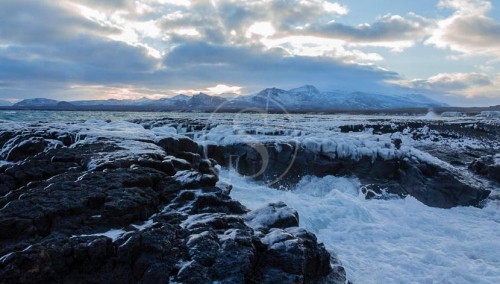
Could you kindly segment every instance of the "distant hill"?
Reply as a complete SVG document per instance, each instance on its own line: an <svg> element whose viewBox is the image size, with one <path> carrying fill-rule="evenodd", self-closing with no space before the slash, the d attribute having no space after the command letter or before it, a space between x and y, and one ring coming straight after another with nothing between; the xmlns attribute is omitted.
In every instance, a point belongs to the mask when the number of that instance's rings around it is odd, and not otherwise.
<svg viewBox="0 0 500 284"><path fill-rule="evenodd" d="M321 92L313 86L307 85L302 87L289 90L274 88L265 89L255 95L247 96L237 99L242 102L252 103L258 105L269 104L288 109L327 109L350 110L379 109L418 108L445 107L449 105L431 99L423 95L417 95L413 94L407 95L388 95L359 92L343 93L345 92Z"/></svg>
<svg viewBox="0 0 500 284"><path fill-rule="evenodd" d="M62 103L58 101L44 98L29 99L16 103L13 107L131 107L140 107L144 109L199 110L214 109L221 107L225 109L264 108L290 110L296 111L305 110L361 110L384 109L423 108L432 108L445 107L449 106L420 94L396 95L378 94L362 92L352 92L348 93L339 91L322 92L310 84L302 87L286 90L275 88L267 88L255 94L247 95L229 99L217 96L212 96L202 93L191 96L180 94L174 97L155 100L144 98L137 100L118 100L114 99L104 100L91 100L66 102Z"/></svg>
<svg viewBox="0 0 500 284"><path fill-rule="evenodd" d="M170 98L163 98L153 102L152 105L168 107L174 107L183 108L187 106L186 102L190 100L191 98L192 97L182 94L180 94Z"/></svg>
<svg viewBox="0 0 500 284"><path fill-rule="evenodd" d="M50 99L42 98L36 98L32 99L26 99L19 102L13 105L13 106L18 107L43 107L56 106L59 102L60 101Z"/></svg>
<svg viewBox="0 0 500 284"><path fill-rule="evenodd" d="M155 100L143 97L143 98L136 100L119 100L115 99L101 100L91 100L71 101L70 103L76 106L141 106L150 104L154 102Z"/></svg>
<svg viewBox="0 0 500 284"><path fill-rule="evenodd" d="M56 106L58 108L73 109L77 107L75 105L65 101L61 101L57 103Z"/></svg>
<svg viewBox="0 0 500 284"><path fill-rule="evenodd" d="M215 96L211 96L206 94L200 93L201 94L194 95L186 102L188 107L191 108L201 108L205 109L209 108L212 109L216 108L227 101L227 99L221 97Z"/></svg>

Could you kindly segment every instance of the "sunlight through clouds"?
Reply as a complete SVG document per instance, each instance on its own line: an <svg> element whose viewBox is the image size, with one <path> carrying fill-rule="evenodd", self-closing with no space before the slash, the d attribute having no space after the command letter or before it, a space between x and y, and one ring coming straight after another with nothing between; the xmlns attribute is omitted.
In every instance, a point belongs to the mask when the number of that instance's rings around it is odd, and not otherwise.
<svg viewBox="0 0 500 284"><path fill-rule="evenodd" d="M369 91L376 89L389 93L417 93L421 91L444 99L448 95L476 98L488 96L500 102L497 75L500 71L500 19L496 0L450 0L424 1L418 5L414 3L397 4L391 0L379 0L376 4L358 0L347 2L329 0L114 0L110 1L90 0L3 0L0 14L0 77L15 87L0 88L0 96L12 97L11 90L20 96L32 96L42 89L50 96L56 96L69 89L82 94L85 87L112 85L113 94L128 97L142 94L142 90L159 90L154 94L183 90L213 94L246 94L269 86L284 87L300 83L329 88ZM490 81L478 81L482 75ZM70 89L71 84L82 87Z"/></svg>
<svg viewBox="0 0 500 284"><path fill-rule="evenodd" d="M435 90L458 96L469 98L474 98L479 96L488 97L495 97L500 89L500 74L496 74L496 76L488 76L487 74L473 73L441 73L426 79L417 79L392 82L407 87L420 89Z"/></svg>
<svg viewBox="0 0 500 284"><path fill-rule="evenodd" d="M236 95L240 95L241 93L242 87L236 86L229 86L222 84L218 84L218 85L204 89L196 90L172 90L172 93L177 94L193 95L201 93L204 93L210 95L216 95L220 96L229 95L231 96Z"/></svg>
<svg viewBox="0 0 500 284"><path fill-rule="evenodd" d="M267 22L259 22L261 23L256 23L250 26L246 33L246 37L251 37L253 33L254 34L259 35L264 37L268 37L274 35L276 31L275 30L271 23Z"/></svg>
<svg viewBox="0 0 500 284"><path fill-rule="evenodd" d="M482 0L443 0L439 2L439 6L456 10L451 16L442 20L438 21L438 27L426 42L426 44L435 46L441 49L449 49L458 53L459 56L453 55L447 57L456 60L462 57L492 56L500 60L500 22L488 16L492 11L493 7L491 2Z"/></svg>

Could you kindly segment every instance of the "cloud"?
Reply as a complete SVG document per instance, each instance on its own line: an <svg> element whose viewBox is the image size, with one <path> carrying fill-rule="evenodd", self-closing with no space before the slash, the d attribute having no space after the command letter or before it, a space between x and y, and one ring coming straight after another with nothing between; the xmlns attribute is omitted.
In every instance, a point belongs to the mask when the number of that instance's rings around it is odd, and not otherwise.
<svg viewBox="0 0 500 284"><path fill-rule="evenodd" d="M54 44L55 42L71 40L83 33L99 36L113 34L120 31L111 27L105 27L85 19L75 11L71 10L67 5L58 5L58 2L42 0L2 0L0 12L0 43L7 44L17 43L30 44Z"/></svg>
<svg viewBox="0 0 500 284"><path fill-rule="evenodd" d="M343 42L335 39L328 39L311 36L291 36L279 39L262 39L262 43L268 48L279 48L285 50L288 55L303 56L318 56L329 57L343 63L347 63L364 65L383 60L382 56L376 53L366 53L359 50L346 48Z"/></svg>
<svg viewBox="0 0 500 284"><path fill-rule="evenodd" d="M212 94L231 92L247 93L271 86L289 88L304 84L315 84L321 89L369 90L387 88L385 81L399 78L399 74L376 67L372 63L384 59L378 54L365 52L347 47L340 41L311 36L307 37L296 36L288 32L301 24L329 22L348 13L349 9L340 4L322 0L280 1L233 1L229 0L176 2L163 0L111 1L60 1L56 2L20 0L23 5L30 4L40 12L18 6L16 2L9 0L8 5L12 11L23 9L42 24L38 27L31 21L19 26L27 30L22 39L10 33L8 46L0 46L0 78L14 84L0 90L1 95L19 94L23 96L60 95L64 93L80 98L88 96L93 92L110 97L166 96L173 90L202 90ZM272 42L275 35L283 36L281 41Z"/></svg>
<svg viewBox="0 0 500 284"><path fill-rule="evenodd" d="M405 17L388 14L378 18L371 24L361 24L357 26L346 25L339 22L338 18L348 13L350 9L337 3L331 3L324 1L243 1L217 1L216 8L213 13L219 16L223 25L222 30L233 31L237 34L247 34L255 24L260 24L264 23L272 28L275 32L260 34L263 38L272 36L272 39L277 40L300 36L316 37L326 39L341 40L345 49L349 46L374 46L387 47L394 51L401 51L406 48L413 46L415 42L421 40L430 34L431 30L435 25L435 21L410 13ZM324 7L332 5L330 10Z"/></svg>
<svg viewBox="0 0 500 284"><path fill-rule="evenodd" d="M197 88L205 86L211 82L217 82L228 85L270 87L268 86L291 87L308 83L317 85L321 89L345 88L350 89L361 89L366 90L377 87L381 87L381 82L388 79L395 79L400 77L395 73L381 70L373 66L366 66L344 63L326 56L311 57L307 56L291 56L285 51L279 48L267 49L263 46L236 46L216 45L205 43L197 42L181 45L172 50L165 58L166 69L159 72L172 81L181 80L189 82Z"/></svg>
<svg viewBox="0 0 500 284"><path fill-rule="evenodd" d="M491 10L492 6L491 2L486 0L440 0L437 6L441 7L450 8L460 12L480 14L487 12Z"/></svg>
<svg viewBox="0 0 500 284"><path fill-rule="evenodd" d="M434 21L414 14L410 12L406 18L401 16L388 14L377 19L371 24L367 23L356 26L351 26L336 22L332 22L320 25L312 25L298 31L304 34L309 34L336 39L340 39L350 44L359 45L368 45L389 47L396 51L410 46L416 41L430 34L431 28L434 27Z"/></svg>
<svg viewBox="0 0 500 284"><path fill-rule="evenodd" d="M91 85L82 85L74 84L63 90L69 94L73 94L72 99L73 101L76 96L81 100L85 100L92 99L96 100L115 99L138 99L142 98L159 99L172 96L171 92L164 90L153 89L146 87L141 87L136 85L122 84Z"/></svg>
<svg viewBox="0 0 500 284"><path fill-rule="evenodd" d="M299 25L315 21L328 21L334 19L339 16L345 15L350 11L347 7L338 3L334 3L323 0L312 0L290 1L284 0L270 1L258 0L260 1L220 0L216 2L215 7L226 29L244 30L253 23L271 21L274 26L280 29L284 29L293 28Z"/></svg>
<svg viewBox="0 0 500 284"><path fill-rule="evenodd" d="M178 29L192 29L197 30L204 40L213 43L248 43L249 41L245 36L251 27L260 23L266 23L278 31L285 31L313 21L329 21L348 13L348 8L342 5L323 0L310 0L290 1L286 0L270 1L260 0L256 1L242 0L219 0L215 1L192 1L190 6L174 9L171 13L167 13L160 21L161 26L166 34L172 34Z"/></svg>
<svg viewBox="0 0 500 284"><path fill-rule="evenodd" d="M241 91L242 87L236 86L229 86L221 84L218 84L218 85L204 89L192 90L173 90L171 91L175 94L180 94L193 95L201 93L205 93L206 94L227 97L234 97L235 95L239 95L243 93Z"/></svg>
<svg viewBox="0 0 500 284"><path fill-rule="evenodd" d="M100 0L69 0L68 2L92 7L100 9L111 10L129 10L132 8L134 8L135 0L108 0L104 1ZM136 1L139 2L141 1Z"/></svg>
<svg viewBox="0 0 500 284"><path fill-rule="evenodd" d="M456 10L453 15L438 22L438 27L426 42L426 44L435 46L442 49L449 49L458 53L465 57L480 56L491 56L500 59L500 23L487 15L493 8L491 2L482 0L442 0L438 5Z"/></svg>
<svg viewBox="0 0 500 284"><path fill-rule="evenodd" d="M351 25L342 22L342 17L349 13L349 8L337 2L322 0L192 0L188 1L160 0L113 0L109 1L87 0L4 0L0 12L0 96L61 96L65 93L75 98L94 97L132 98L168 96L179 90L199 90L213 94L232 92L247 93L271 86L289 88L311 83L324 91L333 89L390 92L405 87L421 90L434 90L470 96L481 95L487 90L498 86L496 77L482 74L443 73L425 80L402 81L399 74L381 68L374 64L385 64L381 49L366 49L372 46L387 48L393 51L402 51L417 44L432 35L426 43L465 54L497 55L498 23L487 15L492 9L491 2L476 0L444 0L439 3L442 8L453 9L453 15L438 21L410 13L402 16L389 14L377 18L369 24ZM388 85L387 81L397 81L397 85Z"/></svg>
<svg viewBox="0 0 500 284"><path fill-rule="evenodd" d="M428 90L469 98L482 97L486 97L500 99L500 73L493 77L485 74L471 73L441 73L426 79L418 79L402 81L396 81L395 83L408 88Z"/></svg>
<svg viewBox="0 0 500 284"><path fill-rule="evenodd" d="M107 39L86 36L82 36L74 40L60 43L56 45L10 45L4 48L0 48L0 60L3 64L0 73L3 78L8 78L15 80L14 76L27 79L36 80L41 79L50 81L53 75L58 78L65 77L80 81L91 78L96 74L100 75L104 81L108 78L105 73L112 71L122 74L152 72L157 68L157 61L147 56L145 50Z"/></svg>

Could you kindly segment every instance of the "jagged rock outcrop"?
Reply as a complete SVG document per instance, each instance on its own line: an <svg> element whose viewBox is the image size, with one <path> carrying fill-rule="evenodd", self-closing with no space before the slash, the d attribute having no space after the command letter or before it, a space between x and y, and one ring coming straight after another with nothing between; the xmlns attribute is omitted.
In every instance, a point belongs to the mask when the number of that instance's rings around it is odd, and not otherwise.
<svg viewBox="0 0 500 284"><path fill-rule="evenodd" d="M213 157L223 166L232 166L240 173L269 183L273 186L279 188L292 188L303 176L310 175L322 177L327 175L344 176L355 176L359 178L364 186L373 188L367 198L382 194L382 189L386 192L404 197L410 195L429 206L447 208L460 205L478 206L491 192L470 181L459 172L442 166L407 156L388 158L377 156L373 161L371 157L363 157L356 159L349 157L332 157L328 155L310 151L300 145L268 143L261 146L265 148L266 157L263 157L260 150L247 144L239 144L219 146Z"/></svg>
<svg viewBox="0 0 500 284"><path fill-rule="evenodd" d="M56 131L49 135L47 131L36 131L39 126L0 134L3 158L12 157L11 162L0 167L0 283L183 283L276 283L276 281L298 283L345 283L345 271L334 254L329 253L314 235L298 227L298 213L281 202L252 212L217 187L217 162L201 157L199 145L186 137L175 137L155 140L146 138L96 137L89 134ZM273 222L263 222L268 218Z"/></svg>
<svg viewBox="0 0 500 284"><path fill-rule="evenodd" d="M479 158L475 159L469 166L469 168L476 173L486 177L491 180L498 182L500 182L500 155L493 156L495 155L489 155Z"/></svg>

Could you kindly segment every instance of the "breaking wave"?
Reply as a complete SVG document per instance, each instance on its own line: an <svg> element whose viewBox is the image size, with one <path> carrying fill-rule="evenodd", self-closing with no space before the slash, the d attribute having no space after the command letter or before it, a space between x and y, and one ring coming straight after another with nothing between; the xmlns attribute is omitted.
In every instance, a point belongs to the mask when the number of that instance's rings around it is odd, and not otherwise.
<svg viewBox="0 0 500 284"><path fill-rule="evenodd" d="M498 204L491 203L482 209L471 207L458 207L450 209L443 209L427 207L414 198L383 200L365 200L358 190L360 183L357 179L328 176L323 178L313 177L304 177L293 191L282 191L262 186L233 172L224 169L221 173L221 183L228 183L233 185L232 197L238 200L252 210L268 202L282 201L299 212L301 226L315 233L320 241L329 249L335 251L339 256L347 271L348 279L356 283L500 283L500 209Z"/></svg>

